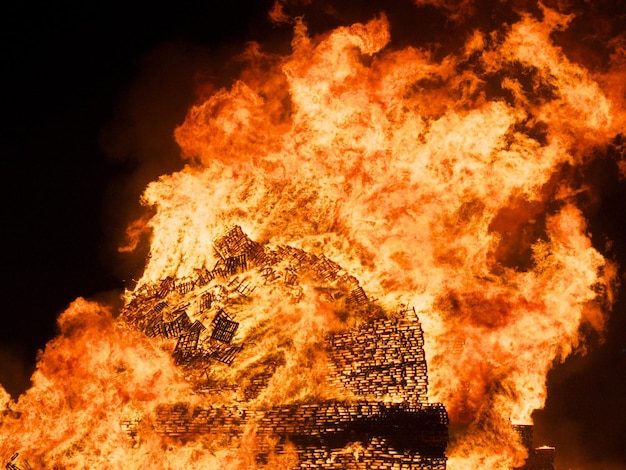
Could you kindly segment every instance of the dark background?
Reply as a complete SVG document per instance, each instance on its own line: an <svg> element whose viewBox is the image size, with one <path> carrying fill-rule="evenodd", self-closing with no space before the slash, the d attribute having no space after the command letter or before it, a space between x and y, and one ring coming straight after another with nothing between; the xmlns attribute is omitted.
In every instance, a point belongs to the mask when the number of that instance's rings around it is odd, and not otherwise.
<svg viewBox="0 0 626 470"><path fill-rule="evenodd" d="M35 352L54 336L56 316L77 296L115 298L132 276L141 272L141 257L120 256L116 251L127 223L139 214L139 196L147 183L182 166L172 132L194 100L196 84L204 80L227 81L219 67L227 57L241 51L245 42L271 28L267 16L271 2L225 6L222 2L170 2L130 7L119 2L104 2L96 8L83 2L63 2L9 4L0 8L2 121L1 144L2 295L1 300L0 351L15 361L3 360L0 381L13 395L25 387L35 362Z"/></svg>
<svg viewBox="0 0 626 470"><path fill-rule="evenodd" d="M55 318L78 296L116 302L122 290L142 269L142 254L121 257L116 251L126 224L140 213L138 201L142 189L159 175L181 168L172 132L196 97L197 84L207 81L226 85L233 72L227 60L240 51L247 40L263 40L269 49L288 50L290 27L272 25L266 17L272 1L252 2L171 2L129 6L113 1L95 7L84 2L16 3L0 7L2 127L0 149L2 251L0 313L0 382L15 398L27 388L38 351L55 335ZM536 413L536 444L556 444L561 468L626 469L626 345L625 296L618 298L604 340L592 335L590 353L572 357L549 374L549 396L546 409ZM587 209L596 248L626 267L626 232L623 213L626 206L626 185L617 177L617 167L610 158L602 158L585 170L585 178L598 187ZM409 1L386 3L398 44L409 39L442 38L456 26L433 8L416 9ZM312 30L370 18L381 9L373 1L332 10L319 1L320 7L307 16ZM603 15L615 34L615 18L623 18L624 3L596 2L594 14ZM477 16L483 25L496 21L492 8ZM620 152L618 144L604 157L614 157ZM593 56L594 44L590 42L587 55Z"/></svg>

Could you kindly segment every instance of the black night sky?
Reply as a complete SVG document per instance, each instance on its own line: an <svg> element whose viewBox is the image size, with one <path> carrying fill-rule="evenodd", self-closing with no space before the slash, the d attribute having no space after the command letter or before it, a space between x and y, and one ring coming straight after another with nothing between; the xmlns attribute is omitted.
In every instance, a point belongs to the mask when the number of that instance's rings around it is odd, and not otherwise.
<svg viewBox="0 0 626 470"><path fill-rule="evenodd" d="M222 75L219 68L209 69L202 64L219 63L236 52L260 30L271 28L267 16L269 2L225 8L220 2L175 2L138 8L112 1L95 9L80 2L13 4L2 8L2 105L5 117L2 127L2 209L3 243L1 347L4 356L13 358L7 363L3 358L0 382L14 394L26 385L36 354L54 334L55 318L76 296L91 297L123 288L127 279L142 269L141 263L117 255L116 246L127 222L137 215L140 189L157 177L181 166L172 132L195 99L195 83L206 75L209 80Z"/></svg>
<svg viewBox="0 0 626 470"><path fill-rule="evenodd" d="M116 251L126 224L140 213L138 197L147 183L182 166L172 132L196 97L197 84L208 80L218 86L227 85L237 69L229 60L250 40L260 40L269 50L289 50L290 27L272 25L267 16L272 0L227 3L208 0L154 3L130 6L117 1L98 4L74 1L38 3L13 2L0 8L2 122L0 155L2 159L2 253L0 315L0 383L16 398L27 386L38 352L55 334L55 318L78 295L114 303L126 284L143 269L141 256L121 256ZM626 308L626 297L622 294L614 308L604 340L592 337L588 355L575 355L549 374L549 396L546 409L536 414L536 444L551 444L568 453L559 459L572 468L597 469L626 469ZM626 268L626 182L618 180L616 163L605 157L587 169L584 177L598 186L587 213L597 249ZM416 37L443 37L454 27L432 8L417 9L411 1L371 2L334 9L308 7L311 30L370 19L386 4L388 9L409 9L413 14L388 14L400 22L399 32L411 30ZM622 2L596 2L598 13L604 15L608 28L618 21L626 32L626 5ZM485 13L485 25L494 17ZM625 285L624 267L620 277Z"/></svg>

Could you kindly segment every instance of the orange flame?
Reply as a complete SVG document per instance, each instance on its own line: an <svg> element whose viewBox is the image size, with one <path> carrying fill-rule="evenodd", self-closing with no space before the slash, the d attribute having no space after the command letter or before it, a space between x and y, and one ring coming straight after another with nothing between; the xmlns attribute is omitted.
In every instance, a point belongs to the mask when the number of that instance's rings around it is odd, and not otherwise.
<svg viewBox="0 0 626 470"><path fill-rule="evenodd" d="M255 238L324 252L357 275L367 291L388 307L401 300L418 306L425 323L433 398L445 403L454 422L530 420L532 411L542 407L546 396L545 377L554 360L564 359L579 343L578 327L584 322L602 328L598 304L609 299L615 269L592 247L572 187L556 178L566 165L581 165L594 146L603 145L618 132L621 119L596 81L581 67L569 61L550 39L551 30L567 26L568 18L545 8L543 22L526 15L501 38L474 33L462 54L437 63L418 49L385 50L390 37L386 17L339 29L322 38L309 39L301 22L296 27L292 54L253 80L246 77L193 108L175 135L191 164L182 171L149 185L144 202L158 208L153 221L153 255L141 282L155 281L167 274L187 275L193 266L211 263L209 241L222 222L241 224ZM472 466L479 448L491 456L492 468L509 465L517 459L483 444L494 434L466 433L451 450L450 467ZM487 99L485 86L497 73L504 98ZM514 72L518 66L533 70L525 83ZM512 242L508 230L522 228L527 235ZM469 55L477 56L483 72L465 62ZM531 203L531 214L507 209Z"/></svg>
<svg viewBox="0 0 626 470"><path fill-rule="evenodd" d="M576 196L580 188L560 177L570 168L585 164L594 149L603 147L624 125L623 105L602 89L609 76L597 77L566 57L551 39L553 31L566 28L571 18L544 7L542 21L528 14L502 32L475 31L461 50L437 62L428 51L412 47L393 49L388 46L392 33L384 13L367 23L339 28L321 37L310 37L302 20L296 21L291 53L283 58L266 54L253 44L244 55L251 65L234 84L193 107L176 133L187 167L150 184L143 195L144 204L156 210L148 225L152 229L151 256L137 290L169 276L183 278L216 261L212 242L224 225L239 224L251 238L275 246L287 244L334 260L359 279L365 291L389 312L399 303L414 305L423 321L428 356L431 400L444 402L457 435L448 453L449 469L508 468L521 464L525 453L509 426L510 420L528 422L532 412L545 404L547 370L582 345L579 329L583 323L601 331L616 279L615 268L592 246ZM160 350L146 339L115 326L107 310L78 300L60 319L62 334L45 350L30 391L16 404L6 404L20 419L9 416L2 423L4 436L22 422L40 431L4 439L3 447L29 449L31 462L43 466L61 456L68 467L77 466L78 452L89 462L135 461L157 466L150 442L127 454L119 415L149 416L161 401L189 400L191 389ZM279 292L269 293L241 319L245 328L253 329L275 314L282 328L265 332L259 351L286 335L294 340L285 364L258 402L285 403L334 394L326 382L324 358L302 365L303 358L313 353L325 332L341 326L333 310L307 291L307 305L291 303ZM245 452L232 456L204 441L174 447L155 439L165 449L164 458L189 459L197 469L231 462L247 466ZM82 416L73 430L62 428L56 417L93 406L93 396L100 396L98 415ZM251 352L236 369L217 372L233 375L256 363L258 350ZM36 451L42 433L56 436L48 450ZM45 410L33 405L45 395ZM274 15L286 19L278 3ZM214 456L201 457L208 448Z"/></svg>

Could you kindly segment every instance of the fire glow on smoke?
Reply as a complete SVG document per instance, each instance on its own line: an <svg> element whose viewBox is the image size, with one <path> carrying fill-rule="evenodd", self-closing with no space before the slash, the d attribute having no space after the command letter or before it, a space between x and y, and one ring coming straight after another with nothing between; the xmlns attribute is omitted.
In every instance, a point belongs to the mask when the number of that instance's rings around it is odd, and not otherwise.
<svg viewBox="0 0 626 470"><path fill-rule="evenodd" d="M473 31L460 49L436 61L425 47L388 48L393 32L384 13L366 23L342 27L319 37L310 37L304 20L295 20L291 54L284 56L271 55L252 44L244 54L249 64L236 82L193 107L175 134L187 166L148 185L142 201L156 211L145 227L151 234L151 255L137 289L170 276L188 278L198 267L215 265L212 241L225 225L238 224L254 240L273 246L284 244L330 258L356 277L368 296L389 312L400 304L415 306L424 327L429 369L430 400L444 403L455 431L447 452L449 469L508 468L519 463L521 449L508 428L509 420L530 422L532 411L542 407L546 398L546 375L551 366L581 346L580 327L586 323L599 332L612 302L615 268L592 246L578 202L581 189L562 175L587 163L596 149L604 149L624 126L624 109L618 93L609 91L615 76L594 74L569 59L552 41L553 32L566 29L572 18L542 6L538 15L521 13L516 21L495 31ZM78 299L59 319L61 334L43 351L31 388L15 404L0 388L0 405L7 408L0 421L0 462L19 449L34 467L87 468L103 465L113 468L247 468L255 460L245 440L235 452L206 441L174 442L150 433L149 420L158 404L184 401L210 406L218 397L195 394L167 353L142 334L117 325L109 308ZM279 310L278 318L298 326L269 332L273 335L295 334L309 346L295 349L285 363L291 373L312 377L306 358L326 329L342 328L335 311L322 309L312 293L307 291L298 304L260 298L257 309L248 312L251 324L266 318L270 309ZM275 405L316 398L321 392L304 380L264 398ZM145 424L139 446L119 427L120 419L141 415ZM274 467L290 465L287 459L270 463ZM273 16L285 20L278 3Z"/></svg>

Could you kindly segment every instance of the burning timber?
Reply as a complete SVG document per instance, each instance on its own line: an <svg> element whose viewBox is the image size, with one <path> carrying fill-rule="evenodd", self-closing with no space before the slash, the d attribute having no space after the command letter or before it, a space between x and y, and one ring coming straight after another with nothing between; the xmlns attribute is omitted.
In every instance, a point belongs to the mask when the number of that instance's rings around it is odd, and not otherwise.
<svg viewBox="0 0 626 470"><path fill-rule="evenodd" d="M246 431L253 427L259 437L258 460L263 463L271 452L284 453L295 447L299 468L345 469L359 468L445 469L448 437L448 416L442 404L429 404L427 394L428 381L422 328L414 308L403 307L390 315L368 297L358 281L330 259L288 246L269 248L251 240L239 226L231 226L214 240L216 264L210 269L205 267L196 270L195 276L183 279L166 278L136 291L121 316L122 321L171 347L172 359L184 371L199 393L219 393L235 397L221 406L199 407L183 403L160 405L152 425L157 433L176 439L188 440L201 435L216 435L235 448ZM259 345L267 322L251 327L247 311L257 307L257 292L271 290L291 304L300 304L312 288L315 296L342 318L343 326L325 333L321 349L328 364L325 380L329 389L334 390L332 398L281 403L267 401L265 394L273 378L290 360L280 347L254 354L248 353ZM120 423L130 436L136 436L141 419L129 419ZM215 371L229 369L221 375Z"/></svg>
<svg viewBox="0 0 626 470"><path fill-rule="evenodd" d="M555 447L545 446L534 448L533 443L533 425L514 424L513 427L516 432L519 436L522 444L526 449L529 454L523 467L520 467L515 470L554 470Z"/></svg>

